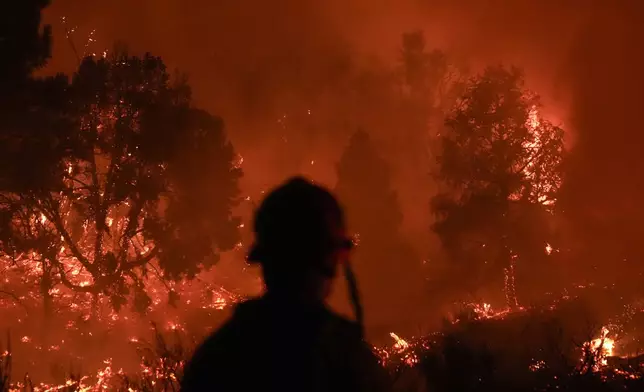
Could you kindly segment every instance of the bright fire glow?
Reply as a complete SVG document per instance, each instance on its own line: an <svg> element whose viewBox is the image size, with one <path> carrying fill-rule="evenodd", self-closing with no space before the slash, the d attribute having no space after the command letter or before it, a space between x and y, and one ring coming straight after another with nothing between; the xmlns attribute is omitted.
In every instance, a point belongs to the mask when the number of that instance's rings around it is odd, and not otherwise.
<svg viewBox="0 0 644 392"><path fill-rule="evenodd" d="M602 327L600 337L592 340L585 345L590 351L598 360L595 371L598 367L602 367L607 365L607 358L614 356L615 343L614 339L608 337L609 331L607 327Z"/></svg>
<svg viewBox="0 0 644 392"><path fill-rule="evenodd" d="M390 336L394 339L394 344L391 348L392 353L385 349L381 351L381 357L384 363L392 354L398 355L402 359L402 363L407 366L413 366L418 363L419 360L417 355L413 352L411 344L407 340L403 339L393 332L390 332Z"/></svg>
<svg viewBox="0 0 644 392"><path fill-rule="evenodd" d="M400 351L404 351L405 349L409 348L409 343L403 339L401 339L398 335L391 331L390 336L395 340L394 349L400 352Z"/></svg>
<svg viewBox="0 0 644 392"><path fill-rule="evenodd" d="M528 117L526 125L530 133L529 138L523 144L523 149L527 152L526 163L521 163L523 172L525 176L532 184L531 192L538 202L547 205L552 205L556 201L549 198L549 194L555 189L560 186L559 179L549 179L547 175L543 176L538 169L536 161L538 161L541 154L550 135L544 134L544 129L540 128L543 124L538 107L533 105L528 112ZM515 198L520 198L520 195L514 195Z"/></svg>

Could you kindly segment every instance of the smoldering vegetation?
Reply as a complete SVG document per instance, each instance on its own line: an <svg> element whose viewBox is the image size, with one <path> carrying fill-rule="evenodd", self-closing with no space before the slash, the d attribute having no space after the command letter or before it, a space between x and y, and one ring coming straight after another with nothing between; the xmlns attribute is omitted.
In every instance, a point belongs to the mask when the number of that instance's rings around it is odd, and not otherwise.
<svg viewBox="0 0 644 392"><path fill-rule="evenodd" d="M256 274L244 264L244 252L252 240L250 215L264 193L287 176L302 173L334 189L347 208L350 227L359 243L354 258L363 297L369 337L389 355L387 366L416 388L424 382L438 390L489 388L586 388L636 383L642 270L642 197L640 110L644 103L642 7L638 2L478 2L402 1L378 4L364 1L257 1L243 6L234 2L117 1L100 3L59 0L44 10L44 21L53 28L53 55L44 68L34 70L37 77L66 73L72 86L79 80L79 62L86 56L109 59L122 52L140 59L146 51L159 56L168 80L189 86L189 105L212 114L213 156L211 170L193 168L207 161L174 160L174 153L163 155L165 164L174 165L191 180L180 185L205 196L190 200L237 231L217 235L220 247L215 257L203 262L200 238L190 237L178 252L195 256L185 269L177 262L124 279L127 293L110 286L109 293L79 294L55 276L44 290L41 257L3 258L3 275L11 279L0 286L0 299L11 331L15 381L35 365L18 362L54 351L52 369L37 376L65 383L74 371L62 363L92 359L91 376L111 356L115 368L137 369L142 350L130 339L154 339L150 321L157 321L162 334L182 331L194 342L225 318L228 306L262 289ZM606 356L601 349L584 355L584 344L602 337L604 327L615 346L609 366L594 366ZM341 280L332 299L333 307L351 317ZM559 346L552 348L552 337L521 335L546 322L545 334L561 333ZM501 347L504 336L513 336L514 347L528 340L534 348L520 353ZM413 348L390 347L392 331ZM244 171L236 180L221 174L224 166ZM468 316L458 313L462 307L493 310ZM484 142L495 145L510 137L515 143L486 151ZM616 372L621 356L631 358L630 368ZM195 122L177 122L177 138ZM3 238L3 254L15 256L15 249ZM108 211L103 219L128 219L126 215ZM206 195L215 195L222 188L228 197L213 197L210 209ZM79 103L73 115L91 116ZM40 313L45 304L55 310L53 317ZM95 239L91 226L85 229L87 239ZM45 336L40 331L45 319L50 333ZM118 313L112 306L116 300L124 305ZM433 331L444 331L431 344ZM109 111L111 97L100 109ZM416 359L407 365L412 348ZM197 218L193 207L185 215ZM31 208L37 221L41 210ZM449 154L450 142L459 148ZM189 347L175 357L185 357Z"/></svg>

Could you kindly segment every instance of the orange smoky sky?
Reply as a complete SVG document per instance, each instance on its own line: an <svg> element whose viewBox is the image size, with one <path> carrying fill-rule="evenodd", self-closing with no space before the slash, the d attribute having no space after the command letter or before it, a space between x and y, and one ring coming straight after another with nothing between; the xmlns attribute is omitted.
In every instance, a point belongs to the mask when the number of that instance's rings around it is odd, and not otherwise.
<svg viewBox="0 0 644 392"><path fill-rule="evenodd" d="M274 146L279 138L265 128L267 123L276 124L286 108L297 108L302 112L315 109L316 101L337 70L347 62L365 62L377 57L389 62L397 59L402 32L424 29L429 48L437 47L466 62L475 70L489 64L515 64L525 69L529 87L542 95L545 115L566 128L569 140L579 140L585 150L578 154L583 165L597 165L599 151L617 167L627 158L630 167L639 165L638 154L622 154L640 144L632 142L642 121L630 115L642 107L642 3L637 0L607 1L585 0L472 0L468 1L408 0L329 0L325 1L303 0L245 1L223 0L121 0L103 1L54 0L44 19L54 27L54 55L49 67L51 71L73 71L76 61L60 19L66 17L68 27L77 27L70 39L81 53L101 52L112 47L115 41L127 42L132 52L148 51L162 57L171 69L178 69L188 74L197 104L225 118L230 138L243 156L246 170L245 186L257 193L288 173L274 169ZM329 182L334 180L334 164L349 136L343 134L327 140L318 140L312 157L302 157L300 170ZM606 173L608 166L594 168L595 173ZM85 47L91 31L94 41ZM342 110L331 105L327 110L331 112ZM626 180L613 174L611 181Z"/></svg>
<svg viewBox="0 0 644 392"><path fill-rule="evenodd" d="M338 114L346 108L325 96L325 86L339 81L337 75L349 64L385 62L392 65L398 58L402 33L423 29L429 49L438 47L476 71L490 64L517 65L525 70L528 87L542 95L545 116L564 126L573 151L567 176L569 199L586 215L619 206L635 217L644 217L640 200L644 193L644 178L641 174L643 138L641 112L644 107L643 2L638 0L605 1L591 0L481 0L459 1L403 0L270 0L110 0L54 0L44 19L54 27L54 54L48 70L73 72L76 62L70 40L81 54L111 49L115 41L125 41L133 53L149 52L162 57L170 69L178 69L188 74L197 104L225 119L230 140L244 157L244 192L255 195L298 170L332 186L335 180L335 165L351 133L330 129L316 135L313 142L293 136L291 150L280 150L279 126L286 111L315 115L318 110ZM429 234L428 211L415 209L418 204L428 206L426 199L418 199L415 206L402 206L407 216L419 216L413 223L418 231ZM66 41L61 17L77 30ZM393 161L404 158L404 151L387 158ZM296 150L306 151L307 156L292 156ZM94 42L86 43L91 31ZM297 164L283 164L288 158Z"/></svg>
<svg viewBox="0 0 644 392"><path fill-rule="evenodd" d="M268 170L273 136L261 130L267 119L277 120L283 107L292 107L294 101L306 106L314 89L318 89L347 58L356 63L375 56L391 61L396 61L402 33L419 29L424 30L430 48L439 47L476 68L492 63L516 64L525 68L530 86L542 94L549 113L560 122L566 121L569 93L567 84L560 79L562 68L581 24L589 15L589 1L474 1L385 0L378 2L363 0L279 0L273 1L191 0L124 0L100 1L54 0L44 19L54 27L55 43L50 70L72 72L77 58L71 48L72 41L80 55L110 49L115 41L125 41L133 53L148 51L162 57L171 68L188 73L197 104L226 119L230 137L244 157L246 167L257 171ZM321 149L311 160L318 163L300 170L333 182L332 163L347 140L340 139ZM275 180L262 181L246 178L247 185L254 189L263 188ZM64 17L68 28L77 27L69 40L65 40ZM270 178L269 172L254 178ZM92 31L93 42L86 45Z"/></svg>

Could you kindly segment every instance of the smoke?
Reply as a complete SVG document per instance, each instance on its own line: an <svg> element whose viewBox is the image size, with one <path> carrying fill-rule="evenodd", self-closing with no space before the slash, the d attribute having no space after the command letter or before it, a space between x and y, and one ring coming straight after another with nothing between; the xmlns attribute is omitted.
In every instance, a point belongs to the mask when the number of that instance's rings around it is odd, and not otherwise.
<svg viewBox="0 0 644 392"><path fill-rule="evenodd" d="M292 132L284 136L291 117L342 112L345 104L327 95L330 86L341 86L348 72L363 64L397 62L402 33L423 29L430 48L441 48L476 71L489 64L513 64L525 68L528 86L542 95L546 117L568 129L567 141L574 152L570 175L570 200L584 201L582 213L619 205L642 217L638 201L643 192L643 177L633 178L643 164L638 154L644 138L638 113L643 106L644 80L642 74L642 7L637 0L614 2L575 0L564 2L530 0L509 2L502 0L470 1L392 0L376 2L365 0L277 0L273 1L195 0L90 1L56 0L46 15L46 22L53 24L55 45L50 71L73 71L76 63L59 18L79 27L71 38L81 53L91 30L97 31L88 51L102 52L118 40L126 41L133 52L148 51L161 56L169 66L187 72L198 105L225 118L231 140L245 159L244 192L255 197L293 172L303 172L331 185L335 180L335 164L354 127L341 124L327 124L329 129L307 129L307 138ZM402 151L386 158L393 161L405 158ZM429 221L425 231L430 239ZM416 229L423 230L423 220ZM408 212L414 209L402 206Z"/></svg>
<svg viewBox="0 0 644 392"><path fill-rule="evenodd" d="M623 7L606 6L597 11L587 23L571 55L569 74L574 95L574 106L571 114L574 126L578 131L576 164L585 168L584 181L590 194L586 195L589 199L602 199L609 204L614 204L617 199L631 202L633 197L640 198L642 187L642 176L631 176L632 172L641 168L643 162L639 153L644 137L642 133L641 109L644 105L644 77L641 71L644 64L644 23L644 4L623 2Z"/></svg>
<svg viewBox="0 0 644 392"><path fill-rule="evenodd" d="M641 113L644 103L644 76L641 71L644 66L644 5L640 2L625 1L614 4L605 4L595 9L586 22L571 52L566 70L574 100L570 114L571 124L575 131L575 146L570 159L563 204L577 235L578 247L584 250L585 259L573 264L614 279L619 276L627 284L643 274L638 264L643 255L639 242L644 233L642 197L644 193L644 177L640 176L644 163L641 153L644 142Z"/></svg>
<svg viewBox="0 0 644 392"><path fill-rule="evenodd" d="M570 85L559 77L580 26L588 17L591 8L585 1L555 2L530 1L512 2L497 0L460 2L422 0L354 1L333 0L322 2L309 0L245 1L210 1L146 0L135 2L125 0L76 2L72 0L57 0L47 12L45 20L53 25L55 37L54 56L49 70L73 71L75 60L60 20L64 16L70 26L78 26L71 38L79 52L101 52L119 40L127 42L133 52L149 51L163 57L170 68L177 68L189 75L197 102L206 109L223 117L227 122L230 135L238 150L245 156L247 168L255 170L264 181L245 178L250 192L257 192L273 184L291 170L307 170L332 182L333 163L349 136L344 135L318 154L317 159L324 168L290 168L284 171L271 155L279 141L276 130L267 131L267 122L275 124L285 111L306 111L324 94L325 86L341 83L340 79L347 69L375 56L389 63L397 62L402 33L419 29L424 31L430 48L441 48L477 69L492 63L516 64L526 69L529 85L543 95L549 113L558 121L567 121ZM87 38L93 29L95 42L86 45Z"/></svg>

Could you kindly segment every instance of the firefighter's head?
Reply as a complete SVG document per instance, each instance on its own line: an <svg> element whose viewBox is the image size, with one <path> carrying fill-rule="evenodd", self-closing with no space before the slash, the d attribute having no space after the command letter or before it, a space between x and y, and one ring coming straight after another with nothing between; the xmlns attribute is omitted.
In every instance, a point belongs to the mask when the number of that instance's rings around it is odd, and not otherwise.
<svg viewBox="0 0 644 392"><path fill-rule="evenodd" d="M300 177L295 177L276 188L265 198L256 212L254 227L256 241L249 254L249 262L259 263L263 271L265 283L268 291L281 292L298 295L312 295L321 300L328 296L331 283L337 272L338 266L345 261L352 246L351 240L347 237L343 210L334 196L326 189Z"/></svg>

